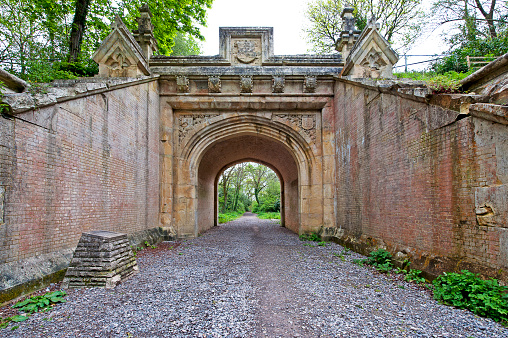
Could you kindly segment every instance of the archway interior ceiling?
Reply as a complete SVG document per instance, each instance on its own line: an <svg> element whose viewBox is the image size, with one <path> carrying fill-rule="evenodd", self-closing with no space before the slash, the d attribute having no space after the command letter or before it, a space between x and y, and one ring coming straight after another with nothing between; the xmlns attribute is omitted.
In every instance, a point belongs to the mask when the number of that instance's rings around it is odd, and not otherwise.
<svg viewBox="0 0 508 338"><path fill-rule="evenodd" d="M298 178L298 168L293 157L285 147L279 142L263 137L252 135L241 135L217 142L208 148L201 160L199 168L199 175L200 181L203 180L212 183L215 179L217 175L224 167L236 162L247 160L251 160L269 164L278 170L285 182L291 182Z"/></svg>

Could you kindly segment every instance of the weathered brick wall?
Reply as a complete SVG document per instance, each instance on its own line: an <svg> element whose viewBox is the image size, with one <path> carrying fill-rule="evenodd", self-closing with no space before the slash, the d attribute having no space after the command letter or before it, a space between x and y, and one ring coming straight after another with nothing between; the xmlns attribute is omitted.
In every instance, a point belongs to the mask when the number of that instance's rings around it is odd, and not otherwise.
<svg viewBox="0 0 508 338"><path fill-rule="evenodd" d="M348 82L337 82L335 101L335 131L337 156L336 189L337 227L343 229L343 238L368 248L379 245L388 247L391 251L408 253L417 266L432 274L451 269L466 268L505 278L502 272L498 274L496 270L508 267L500 241L506 229L502 227L481 226L477 223L475 211L475 187L488 186L507 182L500 182L496 168L495 141L479 143L479 137L492 139L492 135L498 135L498 139L506 138L507 127L471 117L456 120L458 112L391 94ZM488 124L483 136L478 136L478 126Z"/></svg>
<svg viewBox="0 0 508 338"><path fill-rule="evenodd" d="M21 260L40 255L75 247L83 231L104 230L126 233L132 233L158 226L159 161L158 157L159 111L158 83L154 81L129 86L63 102L17 115L15 119L2 119L0 142L0 186L6 186L4 206L4 224L0 226L0 264Z"/></svg>

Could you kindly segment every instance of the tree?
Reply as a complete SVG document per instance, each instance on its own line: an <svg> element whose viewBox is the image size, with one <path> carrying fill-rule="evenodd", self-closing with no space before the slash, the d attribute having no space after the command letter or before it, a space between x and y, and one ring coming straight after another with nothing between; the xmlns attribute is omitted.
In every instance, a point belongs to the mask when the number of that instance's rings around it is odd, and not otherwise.
<svg viewBox="0 0 508 338"><path fill-rule="evenodd" d="M445 38L450 46L449 50L445 53L449 55L431 65L431 69L439 73L445 73L450 71L463 72L469 71L466 61L467 56L495 57L508 53L508 39L507 22L508 10L507 3L494 0L461 0L457 1L445 0L438 0L433 3L432 10L434 14L432 18L434 27L445 25L448 33Z"/></svg>
<svg viewBox="0 0 508 338"><path fill-rule="evenodd" d="M252 188L256 203L259 205L261 204L259 196L262 191L266 188L271 181L277 180L276 174L270 169L266 166L254 163L249 163L246 169L249 176L248 183Z"/></svg>
<svg viewBox="0 0 508 338"><path fill-rule="evenodd" d="M433 16L436 21L433 25L438 26L448 24L452 24L451 28L456 28L456 33L448 40L453 42L460 41L472 41L481 37L486 38L498 38L498 29L503 29L507 23L506 19L508 13L506 1L500 3L495 0L439 0L434 2L432 8Z"/></svg>
<svg viewBox="0 0 508 338"><path fill-rule="evenodd" d="M171 55L179 56L198 55L202 53L200 44L195 38L187 33L177 32L177 33L173 40L174 44L171 51Z"/></svg>
<svg viewBox="0 0 508 338"><path fill-rule="evenodd" d="M136 19L139 15L139 9L143 3L148 3L150 9L153 15L152 22L154 25L154 36L158 43L159 53L166 55L170 54L175 42L174 40L178 33L186 33L191 36L200 40L205 40L196 24L206 26L206 9L211 7L213 0L147 0L123 0L121 7L124 11L128 13L126 17L126 23L132 30L137 26Z"/></svg>
<svg viewBox="0 0 508 338"><path fill-rule="evenodd" d="M348 3L354 8L354 12L356 23L358 29L363 29L370 18L374 18L381 24L381 32L386 39L392 43L407 47L414 42L421 32L422 18L424 14L421 8L421 4L422 0L353 0ZM342 25L341 14L346 2L345 0L316 0L309 3L306 13L306 17L310 22L310 26L304 29L308 40L313 45L312 50L318 53L329 53L334 51L339 40L342 29Z"/></svg>
<svg viewBox="0 0 508 338"><path fill-rule="evenodd" d="M223 205L221 209L223 214L227 212L228 198L228 194L231 183L231 179L233 175L234 172L233 167L230 167L225 170L221 176L219 182L219 186L222 187Z"/></svg>

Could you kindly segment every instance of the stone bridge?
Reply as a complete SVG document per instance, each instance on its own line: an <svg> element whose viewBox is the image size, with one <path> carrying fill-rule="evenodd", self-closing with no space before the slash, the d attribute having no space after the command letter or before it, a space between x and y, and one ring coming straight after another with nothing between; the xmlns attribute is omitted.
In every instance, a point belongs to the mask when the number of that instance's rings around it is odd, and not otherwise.
<svg viewBox="0 0 508 338"><path fill-rule="evenodd" d="M0 302L61 278L82 232L100 230L128 233L132 245L170 238L194 237L217 224L217 181L228 166L247 160L269 165L281 179L282 225L297 233L319 232L324 238L335 240L364 254L377 247L387 248L400 260L407 258L431 277L446 271L466 268L506 280L508 264L508 211L507 194L508 172L508 144L505 78L508 60L505 56L462 82L474 94L432 94L423 83L389 80L397 56L372 23L362 32L344 27L338 55L322 55L274 56L272 28L220 28L220 52L218 56L157 57L148 13L143 11L139 29L131 33L118 17L111 32L94 56L101 72L97 78L53 82L49 87L25 89L27 85L13 79L12 90L5 90L3 101L8 104L0 122ZM345 27L351 13L344 11Z"/></svg>

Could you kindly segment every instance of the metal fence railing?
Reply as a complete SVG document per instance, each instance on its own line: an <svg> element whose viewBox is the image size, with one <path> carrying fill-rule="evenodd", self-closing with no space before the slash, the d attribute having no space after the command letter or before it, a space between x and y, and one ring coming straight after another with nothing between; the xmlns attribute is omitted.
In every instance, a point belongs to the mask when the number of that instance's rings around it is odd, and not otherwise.
<svg viewBox="0 0 508 338"><path fill-rule="evenodd" d="M423 66L426 64L430 65L433 62L438 61L445 57L450 56L449 54L441 54L437 55L437 54L432 55L418 54L403 54L400 58L398 63L393 68L399 68L404 67L404 72L407 72L411 70L422 70ZM419 67L413 67L418 66Z"/></svg>

